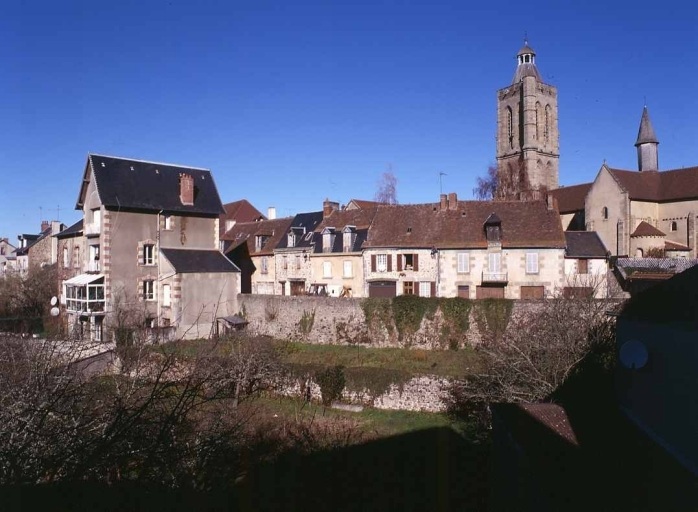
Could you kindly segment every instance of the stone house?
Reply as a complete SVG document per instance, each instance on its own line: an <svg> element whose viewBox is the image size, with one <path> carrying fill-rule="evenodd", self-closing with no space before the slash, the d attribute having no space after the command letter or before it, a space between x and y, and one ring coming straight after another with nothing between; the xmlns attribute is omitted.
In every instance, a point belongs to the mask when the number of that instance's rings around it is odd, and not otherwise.
<svg viewBox="0 0 698 512"><path fill-rule="evenodd" d="M542 201L458 201L456 193L440 196L440 202L435 204L379 206L369 230L363 253L367 296L393 296L407 294L442 297L536 299L552 294L563 286L565 241L558 212Z"/></svg>
<svg viewBox="0 0 698 512"><path fill-rule="evenodd" d="M356 208L341 210L333 210L329 215L325 216L314 232L313 239L314 247L310 259L311 260L314 289L333 297L365 297L364 279L365 271L363 263L362 248L377 209L369 205L365 205L360 208Z"/></svg>
<svg viewBox="0 0 698 512"><path fill-rule="evenodd" d="M235 226L236 223L245 223L261 221L267 218L249 202L245 199L234 201L223 205L225 212L219 216L219 232L222 240L224 234Z"/></svg>
<svg viewBox="0 0 698 512"><path fill-rule="evenodd" d="M0 277L5 276L8 272L12 272L14 268L14 262L16 258L15 253L16 248L10 243L8 238L0 238Z"/></svg>
<svg viewBox="0 0 698 512"><path fill-rule="evenodd" d="M58 293L62 292L62 282L85 272L99 270L94 268L90 269L83 257L87 250L86 241L83 231L83 218L56 235L54 235L57 241L57 251L58 259L57 263Z"/></svg>
<svg viewBox="0 0 698 512"><path fill-rule="evenodd" d="M239 270L219 250L219 218L223 209L211 172L206 169L89 154L83 175L76 207L83 215L84 250L80 254L82 273L64 281L62 299L71 329L95 340L102 340L105 320L124 317L115 313L133 313L144 318L143 327L166 329L169 334L177 337L199 335L210 330L216 317L236 313L239 288ZM193 335L191 327L194 323L198 326Z"/></svg>
<svg viewBox="0 0 698 512"><path fill-rule="evenodd" d="M275 264L275 272L278 289L281 295L303 295L307 293L313 280L313 271L311 257L314 250L314 232L318 225L322 222L323 218L339 207L338 203L324 201L323 211L297 214L291 222L285 234L281 238L274 249L274 257L268 259L268 264Z"/></svg>
<svg viewBox="0 0 698 512"><path fill-rule="evenodd" d="M241 270L241 293L248 294L281 294L281 287L276 278L276 266L274 250L282 238L286 236L294 217L278 219L236 223L223 237L224 251L228 258L236 264Z"/></svg>
<svg viewBox="0 0 698 512"><path fill-rule="evenodd" d="M605 298L609 296L609 281L608 277L609 269L607 250L596 232L576 231L565 231L566 247L564 265L565 278L563 292L566 297L584 297Z"/></svg>

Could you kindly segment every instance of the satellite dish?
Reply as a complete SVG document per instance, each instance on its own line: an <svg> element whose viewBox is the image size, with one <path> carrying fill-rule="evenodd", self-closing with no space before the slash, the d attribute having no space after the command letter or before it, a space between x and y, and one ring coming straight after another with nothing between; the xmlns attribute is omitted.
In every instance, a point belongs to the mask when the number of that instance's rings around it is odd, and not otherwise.
<svg viewBox="0 0 698 512"><path fill-rule="evenodd" d="M58 316L60 312L59 308L54 306L54 307L51 308L50 312L51 316L55 316L54 317Z"/></svg>
<svg viewBox="0 0 698 512"><path fill-rule="evenodd" d="M55 296L53 296L50 301L51 306L56 306L57 302L58 302L58 298Z"/></svg>
<svg viewBox="0 0 698 512"><path fill-rule="evenodd" d="M648 353L647 349L643 343L637 340L630 340L621 345L619 356L621 363L625 368L632 369L640 369L644 367L648 360Z"/></svg>

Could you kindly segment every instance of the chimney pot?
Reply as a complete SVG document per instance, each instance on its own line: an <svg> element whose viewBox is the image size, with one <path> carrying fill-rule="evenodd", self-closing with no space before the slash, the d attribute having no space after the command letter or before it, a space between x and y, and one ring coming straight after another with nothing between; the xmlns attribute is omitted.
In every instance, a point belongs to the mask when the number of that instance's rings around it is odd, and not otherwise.
<svg viewBox="0 0 698 512"><path fill-rule="evenodd" d="M41 222L41 232L43 232L49 228L50 226L50 222L45 220Z"/></svg>
<svg viewBox="0 0 698 512"><path fill-rule="evenodd" d="M272 206L270 206L269 208L268 206L268 211L267 218L270 220L276 219L276 208Z"/></svg>
<svg viewBox="0 0 698 512"><path fill-rule="evenodd" d="M327 217L328 216L335 210L339 209L339 203L337 202L333 202L328 199L324 199L326 200L323 203L323 218Z"/></svg>

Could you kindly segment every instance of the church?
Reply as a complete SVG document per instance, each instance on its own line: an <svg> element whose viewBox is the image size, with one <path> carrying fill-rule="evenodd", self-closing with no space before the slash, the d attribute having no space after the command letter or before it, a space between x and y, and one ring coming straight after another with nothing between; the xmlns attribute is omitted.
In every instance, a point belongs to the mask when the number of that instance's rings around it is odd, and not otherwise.
<svg viewBox="0 0 698 512"><path fill-rule="evenodd" d="M556 202L565 231L595 231L612 256L697 258L698 167L667 170L661 170L659 163L658 141L646 105L643 110L635 146L638 160L638 170L618 169L604 162L593 182L559 188L559 145L557 88L543 82L535 62L536 52L526 42L517 55L517 65L512 84L497 92L497 131L496 152L498 175L497 197L507 199L537 199L550 195Z"/></svg>

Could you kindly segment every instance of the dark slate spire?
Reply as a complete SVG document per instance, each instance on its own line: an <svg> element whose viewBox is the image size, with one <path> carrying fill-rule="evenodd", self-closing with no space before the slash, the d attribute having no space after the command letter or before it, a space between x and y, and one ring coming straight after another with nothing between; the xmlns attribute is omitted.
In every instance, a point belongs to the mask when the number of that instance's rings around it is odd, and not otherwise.
<svg viewBox="0 0 698 512"><path fill-rule="evenodd" d="M539 73L535 64L535 51L528 45L528 41L524 39L524 45L518 53L517 58L518 63L514 78L512 83L517 83L527 76L534 76L538 81L542 81Z"/></svg>
<svg viewBox="0 0 698 512"><path fill-rule="evenodd" d="M659 142L657 139L650 120L648 112L647 106L644 106L639 130L637 140L635 144L636 147L642 144L649 143L653 143L658 144Z"/></svg>

